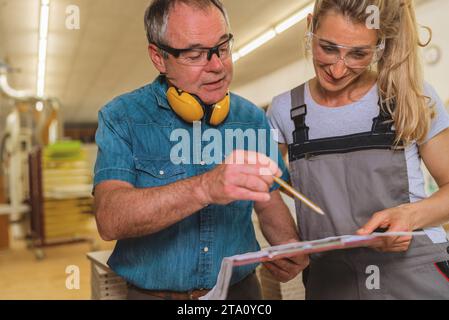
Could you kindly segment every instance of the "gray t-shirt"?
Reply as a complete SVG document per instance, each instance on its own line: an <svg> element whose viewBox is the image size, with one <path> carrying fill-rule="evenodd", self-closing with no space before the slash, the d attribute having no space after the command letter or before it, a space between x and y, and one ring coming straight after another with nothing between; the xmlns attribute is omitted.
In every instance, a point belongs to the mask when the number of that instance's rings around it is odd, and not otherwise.
<svg viewBox="0 0 449 320"><path fill-rule="evenodd" d="M316 139L348 135L371 131L373 121L380 113L378 90L377 84L360 100L351 104L336 108L331 108L317 104L311 96L309 85L307 82L305 93L305 101L307 108L306 124L310 128L309 139ZM271 127L278 130L278 142L284 144L293 144L293 138L294 124L290 117L291 103L291 96L289 91L274 98L268 113L269 122ZM409 183L409 189L411 202L416 202L426 198L424 175L421 166L421 157L419 153L418 145L415 143L406 148L406 155ZM434 90L429 84L425 84L425 95L429 96L436 105L437 115L433 122L426 141L428 141L449 127L449 116L442 101ZM447 243L447 237L443 227L426 229L425 231L434 243Z"/></svg>

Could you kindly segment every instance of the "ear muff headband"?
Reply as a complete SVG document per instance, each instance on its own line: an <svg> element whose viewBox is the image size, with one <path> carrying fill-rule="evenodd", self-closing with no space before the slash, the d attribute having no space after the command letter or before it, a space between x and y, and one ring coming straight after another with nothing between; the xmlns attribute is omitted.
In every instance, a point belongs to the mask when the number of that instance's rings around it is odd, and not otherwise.
<svg viewBox="0 0 449 320"><path fill-rule="evenodd" d="M210 111L206 113L205 108L198 98L174 87L170 87L167 92L167 99L172 109L180 118L189 123L200 121L205 117L207 123L213 126L217 126L226 120L230 110L230 97L228 93L225 98L211 107Z"/></svg>

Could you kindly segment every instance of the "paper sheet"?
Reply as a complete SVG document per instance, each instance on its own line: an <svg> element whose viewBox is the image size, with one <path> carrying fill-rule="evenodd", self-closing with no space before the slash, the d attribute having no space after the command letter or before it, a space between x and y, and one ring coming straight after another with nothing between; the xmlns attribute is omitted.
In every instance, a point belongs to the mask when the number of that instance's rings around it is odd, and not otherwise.
<svg viewBox="0 0 449 320"><path fill-rule="evenodd" d="M226 258L222 262L220 273L219 273L216 286L205 296L199 300L225 300L227 296L232 276L233 267L275 260L282 258L291 257L302 254L307 254L360 247L364 247L368 246L377 240L383 237L425 236L425 232L391 232L389 233L376 233L366 236L360 236L352 235L328 238L314 241L293 243L284 245L266 248L258 252L249 253Z"/></svg>

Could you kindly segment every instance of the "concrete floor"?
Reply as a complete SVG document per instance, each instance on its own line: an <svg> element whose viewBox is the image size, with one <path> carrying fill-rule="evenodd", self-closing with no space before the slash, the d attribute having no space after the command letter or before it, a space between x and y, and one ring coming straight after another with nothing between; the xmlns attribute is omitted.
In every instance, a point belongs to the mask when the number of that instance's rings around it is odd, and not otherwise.
<svg viewBox="0 0 449 320"><path fill-rule="evenodd" d="M76 244L47 247L43 249L45 256L42 260L37 260L33 250L28 249L25 241L11 240L10 249L6 250L0 251L0 300L14 300L18 299L31 300L87 300L91 298L90 279L90 263L85 254L93 250L92 243L86 242ZM66 273L66 268L71 265L79 267L80 273L80 289L70 290L66 288L66 280L70 275ZM95 230L92 230L92 237L95 241L96 249L101 250L109 250L113 248L114 243L106 243L99 238Z"/></svg>
<svg viewBox="0 0 449 320"><path fill-rule="evenodd" d="M37 259L34 251L27 248L26 241L19 241L11 239L11 244L9 250L0 250L0 300L16 300L20 299L29 300L91 300L90 273L90 262L85 255L92 251L111 250L114 246L113 242L108 243L101 240L96 231L94 223L92 223L91 237L95 243L95 249L90 241L76 244L48 247L43 249L45 256L41 261ZM269 291L281 289L283 299L292 300L304 300L304 290L299 279L281 285L277 284L273 287L270 281L263 281L270 277L266 275L261 280L266 286L268 296L272 299L282 298ZM80 289L68 290L65 282L69 276L66 272L67 266L78 266L80 271Z"/></svg>
<svg viewBox="0 0 449 320"><path fill-rule="evenodd" d="M114 246L113 242L108 243L101 240L97 233L94 221L92 221L91 233L90 237L94 240L95 248L93 248L92 242L87 242L43 248L45 257L38 261L34 250L27 248L27 241L11 239L10 248L6 250L0 250L0 300L91 300L91 267L90 262L86 257L87 253L93 251L112 250ZM269 272L259 274L266 298L275 299L300 300L304 299L304 289L299 278L286 284L280 284L270 277ZM70 275L66 273L67 266L77 266L80 271L80 289L68 290L65 283Z"/></svg>

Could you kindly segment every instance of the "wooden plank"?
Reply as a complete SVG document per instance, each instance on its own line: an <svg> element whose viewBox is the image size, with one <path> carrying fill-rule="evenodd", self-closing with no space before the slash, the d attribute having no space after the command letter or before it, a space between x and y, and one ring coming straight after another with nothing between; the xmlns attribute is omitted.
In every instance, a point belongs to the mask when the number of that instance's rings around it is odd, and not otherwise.
<svg viewBox="0 0 449 320"><path fill-rule="evenodd" d="M46 219L56 219L60 217L62 218L67 217L82 216L84 217L92 215L93 211L92 207L82 207L80 208L76 208L58 209L54 208L50 209L47 209L46 215Z"/></svg>
<svg viewBox="0 0 449 320"><path fill-rule="evenodd" d="M92 174L91 170L85 169L45 169L43 173L43 175L44 179L48 177L48 178L53 177L60 177L61 175L66 176L87 176L91 177L93 175Z"/></svg>
<svg viewBox="0 0 449 320"><path fill-rule="evenodd" d="M72 198L73 199L67 198L69 199L45 199L44 201L44 205L48 208L53 206L54 207L67 207L78 206L93 205L93 198L80 199Z"/></svg>
<svg viewBox="0 0 449 320"><path fill-rule="evenodd" d="M62 225L59 227L54 226L50 226L46 224L45 227L46 228L45 233L45 240L55 240L62 239L66 240L71 239L87 239L91 231L88 226L82 227L84 226L66 226Z"/></svg>
<svg viewBox="0 0 449 320"><path fill-rule="evenodd" d="M89 200L85 201L79 200L73 200L53 201L45 200L44 203L44 208L48 210L54 208L56 209L74 207L80 207L91 206L93 205L93 201L89 199Z"/></svg>
<svg viewBox="0 0 449 320"><path fill-rule="evenodd" d="M6 203L6 191L4 187L4 176L0 174L0 203Z"/></svg>
<svg viewBox="0 0 449 320"><path fill-rule="evenodd" d="M9 248L9 215L0 215L0 250Z"/></svg>
<svg viewBox="0 0 449 320"><path fill-rule="evenodd" d="M65 220L54 220L46 221L45 223L45 227L51 229L51 230L60 229L70 230L74 228L76 228L76 230L81 229L86 229L89 225L90 220L81 218L77 219Z"/></svg>

